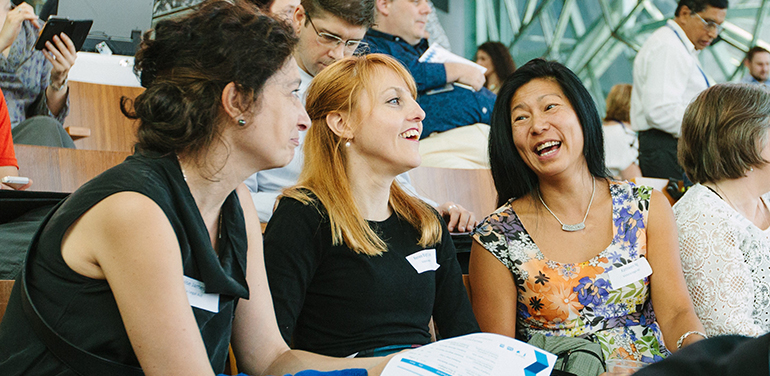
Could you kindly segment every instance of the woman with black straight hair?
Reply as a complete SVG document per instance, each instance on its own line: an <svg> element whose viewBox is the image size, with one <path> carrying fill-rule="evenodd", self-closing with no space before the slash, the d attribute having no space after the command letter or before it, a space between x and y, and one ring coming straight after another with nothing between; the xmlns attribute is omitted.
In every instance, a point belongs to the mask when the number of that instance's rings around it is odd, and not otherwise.
<svg viewBox="0 0 770 376"><path fill-rule="evenodd" d="M503 84L492 115L489 149L492 174L498 191L500 208L485 219L475 230L469 269L474 312L482 330L528 340L535 334L589 338L601 345L604 359L628 359L649 363L659 360L683 345L704 338L703 328L693 311L680 266L675 225L670 205L659 191L609 179L604 162L602 123L592 98L575 74L559 63L536 59L522 66Z"/></svg>

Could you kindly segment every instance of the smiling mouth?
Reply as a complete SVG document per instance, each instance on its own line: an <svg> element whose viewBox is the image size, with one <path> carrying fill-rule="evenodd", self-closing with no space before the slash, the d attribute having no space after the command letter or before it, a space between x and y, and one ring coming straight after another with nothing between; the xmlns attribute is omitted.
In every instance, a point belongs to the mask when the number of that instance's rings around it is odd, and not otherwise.
<svg viewBox="0 0 770 376"><path fill-rule="evenodd" d="M535 153L539 156L546 156L554 154L561 146L562 143L558 141L547 141L539 144L535 147Z"/></svg>
<svg viewBox="0 0 770 376"><path fill-rule="evenodd" d="M399 133L399 137L404 138L410 140L417 141L419 140L420 132L416 129L410 129L400 134Z"/></svg>

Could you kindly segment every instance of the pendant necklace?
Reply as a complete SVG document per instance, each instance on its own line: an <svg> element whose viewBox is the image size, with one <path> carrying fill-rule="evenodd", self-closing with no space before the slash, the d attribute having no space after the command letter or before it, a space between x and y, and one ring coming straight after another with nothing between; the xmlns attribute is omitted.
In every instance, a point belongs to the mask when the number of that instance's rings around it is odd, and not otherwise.
<svg viewBox="0 0 770 376"><path fill-rule="evenodd" d="M582 222L574 224L564 224L551 210L547 205L542 198L539 187L538 188L538 196L540 200L543 205L548 211L561 225L563 231L572 232L579 231L585 229L585 222L590 211L591 206L594 198L595 192L595 177L592 176L593 182L592 194L584 217Z"/></svg>

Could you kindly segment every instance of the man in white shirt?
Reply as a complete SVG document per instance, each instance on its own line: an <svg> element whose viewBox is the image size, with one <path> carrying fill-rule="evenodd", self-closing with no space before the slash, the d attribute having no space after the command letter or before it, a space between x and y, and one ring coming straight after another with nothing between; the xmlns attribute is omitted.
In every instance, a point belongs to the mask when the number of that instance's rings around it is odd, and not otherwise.
<svg viewBox="0 0 770 376"><path fill-rule="evenodd" d="M762 47L756 46L749 49L743 63L750 72L740 81L744 83L749 83L769 85L768 78L770 75L770 52Z"/></svg>
<svg viewBox="0 0 770 376"><path fill-rule="evenodd" d="M677 162L677 140L680 135L682 118L686 107L699 93L713 84L701 67L698 58L699 51L708 47L721 31L728 5L728 0L680 0L675 12L675 17L653 33L639 51L634 61L631 107L631 128L639 132L639 162L643 176L682 180L685 174Z"/></svg>
<svg viewBox="0 0 770 376"><path fill-rule="evenodd" d="M326 67L338 60L351 55L360 47L366 48L365 43L361 41L374 20L374 0L303 0L294 12L291 22L299 40L293 55L297 63L301 79L298 95L304 103L307 89L314 76ZM295 185L301 172L304 158L302 146L307 131L301 131L299 137L300 146L295 151L295 156L287 166L259 172L244 181L250 191L261 221L266 222L270 219L277 199L283 189ZM440 205L430 200L421 197L447 218L450 231L469 232L476 221L474 214L466 210L462 206L449 202ZM407 173L397 176L397 180L406 191L413 195L418 195L411 183Z"/></svg>

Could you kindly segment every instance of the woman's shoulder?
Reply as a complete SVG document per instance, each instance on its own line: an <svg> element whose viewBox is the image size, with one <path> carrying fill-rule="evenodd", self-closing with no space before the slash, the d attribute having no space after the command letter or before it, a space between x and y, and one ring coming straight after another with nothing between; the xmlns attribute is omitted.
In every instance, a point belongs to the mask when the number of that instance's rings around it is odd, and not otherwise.
<svg viewBox="0 0 770 376"><path fill-rule="evenodd" d="M279 198L274 212L269 223L287 221L292 222L300 219L315 223L319 223L328 221L328 214L320 199L308 188L297 187L286 190Z"/></svg>
<svg viewBox="0 0 770 376"><path fill-rule="evenodd" d="M503 237L512 237L517 233L525 231L517 214L514 207L519 206L516 199L512 198L481 221L472 232L473 238L482 243L491 236L496 238Z"/></svg>
<svg viewBox="0 0 770 376"><path fill-rule="evenodd" d="M673 206L673 210L678 220L681 216L692 215L705 212L721 211L718 205L717 205L719 198L705 186L698 184L696 184L687 189L687 190L684 194Z"/></svg>
<svg viewBox="0 0 770 376"><path fill-rule="evenodd" d="M653 195L653 187L645 185L638 185L632 182L627 181L609 180L610 192L613 200L621 203L626 201L631 202L641 203L643 208L648 208Z"/></svg>

